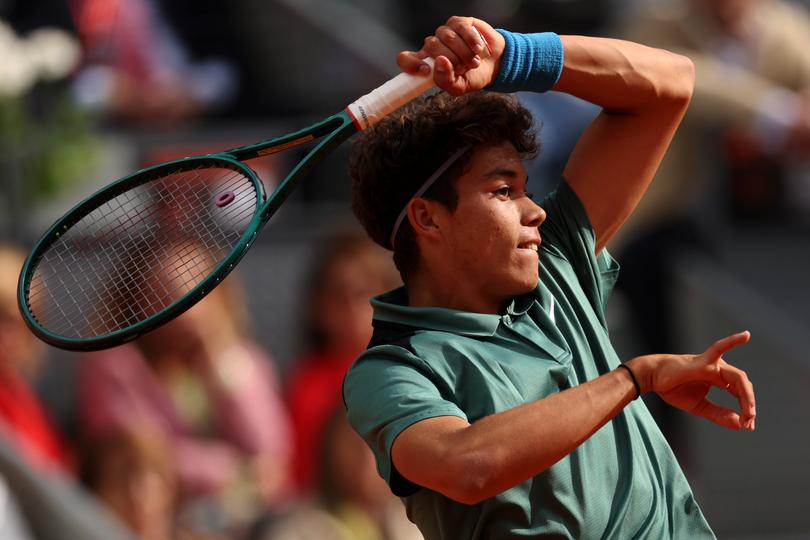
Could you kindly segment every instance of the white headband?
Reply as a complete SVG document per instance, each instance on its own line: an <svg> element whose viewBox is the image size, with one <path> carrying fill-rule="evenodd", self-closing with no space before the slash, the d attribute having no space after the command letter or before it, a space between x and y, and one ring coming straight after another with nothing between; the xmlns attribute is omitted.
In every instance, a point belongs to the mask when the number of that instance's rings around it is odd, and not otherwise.
<svg viewBox="0 0 810 540"><path fill-rule="evenodd" d="M445 161L424 183L417 191L406 203L394 223L390 237L390 243L392 250L394 247L394 243L398 230L407 214L407 208L410 201L423 195L438 179L452 165L470 148L466 146L458 150Z"/></svg>

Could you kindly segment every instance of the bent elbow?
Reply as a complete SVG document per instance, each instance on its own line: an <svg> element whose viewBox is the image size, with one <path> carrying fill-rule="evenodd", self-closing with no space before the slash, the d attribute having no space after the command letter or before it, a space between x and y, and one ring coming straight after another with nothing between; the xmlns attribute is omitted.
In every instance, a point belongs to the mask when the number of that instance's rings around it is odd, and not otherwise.
<svg viewBox="0 0 810 540"><path fill-rule="evenodd" d="M475 505L494 495L493 487L497 478L496 467L494 462L481 456L457 456L446 470L447 476L446 488L444 495L457 502L468 505Z"/></svg>
<svg viewBox="0 0 810 540"><path fill-rule="evenodd" d="M671 53L671 70L669 78L670 82L668 96L672 102L685 106L690 102L694 92L695 82L695 67L693 61L686 56L678 54Z"/></svg>

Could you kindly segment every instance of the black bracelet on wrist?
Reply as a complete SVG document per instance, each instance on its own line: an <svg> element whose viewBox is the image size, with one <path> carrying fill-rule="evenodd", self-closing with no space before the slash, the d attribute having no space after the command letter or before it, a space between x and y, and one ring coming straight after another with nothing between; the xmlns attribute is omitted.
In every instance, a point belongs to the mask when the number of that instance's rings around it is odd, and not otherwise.
<svg viewBox="0 0 810 540"><path fill-rule="evenodd" d="M631 368L624 364L619 364L618 368L623 368L629 373L637 394L634 400L639 398L641 394L640 386Z"/></svg>

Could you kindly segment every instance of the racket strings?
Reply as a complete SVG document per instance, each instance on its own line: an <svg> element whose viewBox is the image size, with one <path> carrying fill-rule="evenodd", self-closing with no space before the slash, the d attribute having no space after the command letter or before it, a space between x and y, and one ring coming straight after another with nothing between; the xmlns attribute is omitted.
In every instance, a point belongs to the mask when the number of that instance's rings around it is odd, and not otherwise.
<svg viewBox="0 0 810 540"><path fill-rule="evenodd" d="M256 212L259 196L252 181L241 170L222 167L203 166L192 170L174 172L136 186L116 195L87 214L62 234L43 254L36 265L27 296L28 306L35 319L47 330L55 334L76 338L91 338L121 330L148 319L186 295L204 280L237 245ZM215 203L216 196L227 192L234 194L233 201L221 207Z"/></svg>
<svg viewBox="0 0 810 540"><path fill-rule="evenodd" d="M170 296L167 288L163 285L163 281L158 280L154 282L161 286L165 295L155 301L144 304L144 300L139 298L133 293L133 289L126 284L134 281L135 282L142 282L146 279L142 272L134 276L131 272L127 272L126 269L133 268L131 250L126 252L130 259L127 263L120 259L120 249L110 251L117 256L117 264L113 267L119 269L115 280L108 280L109 283L114 283L123 284L132 301L129 307L134 309L135 313L142 312L146 312L156 303L164 303L167 301L166 297ZM154 237L154 229L142 235L145 240L154 240L148 236ZM150 261L148 257L143 262L145 266L154 266L156 261ZM124 318L130 318L126 315L133 316L132 309L127 309L128 314L123 312ZM175 197L168 197L169 203L178 203ZM103 318L109 318L109 309L107 314L101 314ZM167 199L165 190L161 197ZM188 261L181 261L183 265L188 265ZM162 255L168 256L164 248ZM120 325L120 321L116 321L114 317L114 322L119 322L116 326ZM123 223L119 216L118 221ZM129 235L130 240L133 237Z"/></svg>

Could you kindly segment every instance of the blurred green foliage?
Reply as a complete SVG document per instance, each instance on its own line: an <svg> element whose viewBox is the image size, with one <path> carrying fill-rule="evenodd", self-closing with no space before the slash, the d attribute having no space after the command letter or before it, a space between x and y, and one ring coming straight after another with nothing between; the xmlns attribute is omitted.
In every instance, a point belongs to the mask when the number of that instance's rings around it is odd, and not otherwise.
<svg viewBox="0 0 810 540"><path fill-rule="evenodd" d="M25 200L39 202L55 198L67 187L79 183L93 167L98 155L97 140L93 132L93 118L74 104L63 85L41 85L23 96L0 96L0 181L5 189L12 189L8 182L17 182L21 184L15 191Z"/></svg>

